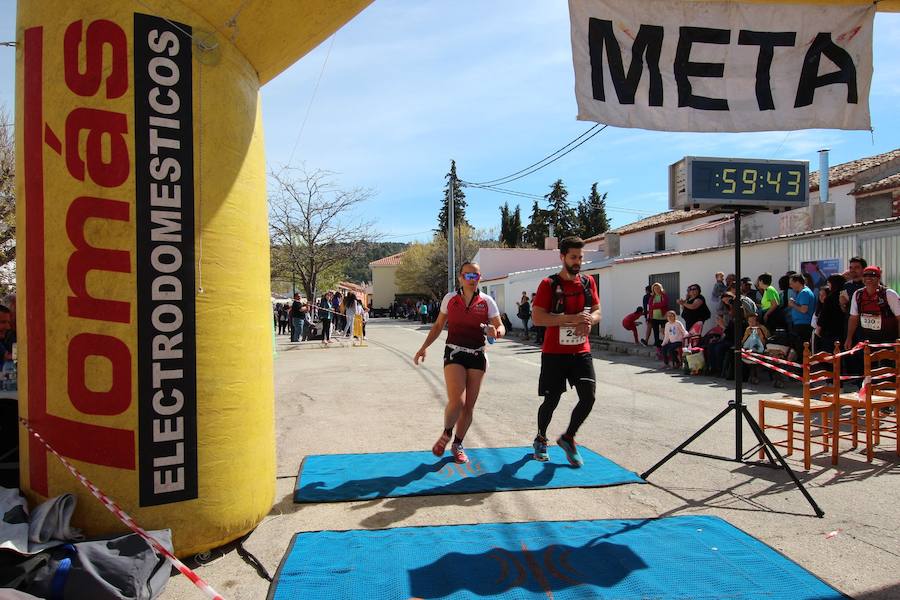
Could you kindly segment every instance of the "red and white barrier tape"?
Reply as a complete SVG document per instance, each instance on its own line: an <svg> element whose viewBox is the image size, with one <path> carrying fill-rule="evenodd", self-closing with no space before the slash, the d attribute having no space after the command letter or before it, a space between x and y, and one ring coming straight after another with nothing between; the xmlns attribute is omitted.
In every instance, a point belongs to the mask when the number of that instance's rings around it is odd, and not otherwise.
<svg viewBox="0 0 900 600"><path fill-rule="evenodd" d="M128 514L118 506L62 456L45 440L30 425L25 419L20 417L19 420L26 429L60 460L63 465L111 512L123 523L144 539L159 553L168 558L175 567L209 597L213 600L223 600L225 599L193 571L179 560L157 540L134 522Z"/></svg>
<svg viewBox="0 0 900 600"><path fill-rule="evenodd" d="M777 363L795 367L802 368L802 364L782 359L775 357L762 354L756 354L754 355L764 360L771 361ZM752 353L748 350L742 350L742 354L749 354Z"/></svg>
<svg viewBox="0 0 900 600"><path fill-rule="evenodd" d="M747 352L746 353L742 352L742 358L761 365L782 374L800 381L801 377L789 371L782 369L764 361L760 360L757 356L763 356Z"/></svg>

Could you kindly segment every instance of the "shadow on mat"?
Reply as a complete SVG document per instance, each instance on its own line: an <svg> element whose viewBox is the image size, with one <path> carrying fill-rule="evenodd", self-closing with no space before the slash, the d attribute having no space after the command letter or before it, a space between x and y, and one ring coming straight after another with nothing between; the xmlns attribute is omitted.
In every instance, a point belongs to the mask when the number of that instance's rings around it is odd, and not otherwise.
<svg viewBox="0 0 900 600"><path fill-rule="evenodd" d="M408 571L412 596L424 598L448 597L466 590L476 597L496 597L520 588L552 597L552 593L579 585L588 585L600 588L611 588L634 571L648 568L645 562L627 546L603 541L598 538L580 547L561 544L530 548L521 542L521 550L512 551L498 547L479 554L448 553L429 565Z"/></svg>
<svg viewBox="0 0 900 600"><path fill-rule="evenodd" d="M522 478L515 475L522 466L532 461L532 454L526 453L517 461L506 464L498 471L489 473L479 472L477 459L466 465L458 465L448 455L433 463L423 463L404 475L352 480L348 480L333 488L325 488L325 482L320 481L305 483L295 493L295 500L299 502L368 500L387 497L491 492L500 489L531 489L546 486L552 479L558 469L572 469L571 465L547 462L533 478ZM461 471L465 469L468 473L449 483L438 480L433 487L402 493L394 493L399 489L421 480L431 474L448 472L454 468Z"/></svg>

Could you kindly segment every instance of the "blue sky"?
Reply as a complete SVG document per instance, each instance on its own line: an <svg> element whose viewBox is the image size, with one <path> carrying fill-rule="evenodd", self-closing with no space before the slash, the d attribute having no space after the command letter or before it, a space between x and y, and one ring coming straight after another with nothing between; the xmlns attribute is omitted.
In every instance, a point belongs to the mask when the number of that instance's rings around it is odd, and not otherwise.
<svg viewBox="0 0 900 600"><path fill-rule="evenodd" d="M470 181L490 180L520 170L553 152L592 126L575 120L576 110L567 3L563 0L422 0L378 0L326 41L262 89L267 161L271 169L289 163L333 171L340 186L370 188L376 193L364 210L391 242L426 238L434 226L451 157L456 159L460 177ZM900 126L894 107L900 94L900 13L876 15L874 54L875 71L870 99L874 132L830 130L720 134L670 133L610 127L553 165L505 187L533 194L545 195L556 178L564 180L573 203L588 193L594 181L607 195L613 227L667 209L667 166L688 154L809 159L813 170L818 167L817 149L831 148L831 165L900 147ZM499 227L499 206L505 201L522 206L523 218L530 214L531 200L468 188L468 219L478 228ZM14 99L14 50L0 46L0 101L11 110ZM0 42L15 39L15 1L0 0Z"/></svg>

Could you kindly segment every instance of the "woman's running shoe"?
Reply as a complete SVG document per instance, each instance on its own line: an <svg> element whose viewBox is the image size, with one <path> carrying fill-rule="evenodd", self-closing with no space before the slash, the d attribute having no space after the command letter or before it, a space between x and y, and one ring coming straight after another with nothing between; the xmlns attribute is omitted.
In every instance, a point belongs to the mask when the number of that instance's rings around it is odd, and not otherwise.
<svg viewBox="0 0 900 600"><path fill-rule="evenodd" d="M534 439L533 445L534 451L533 458L538 461L545 462L549 460L548 447L546 439L539 436Z"/></svg>
<svg viewBox="0 0 900 600"><path fill-rule="evenodd" d="M572 466L577 468L583 466L584 462L583 459L579 453L573 438L571 442L564 437L561 436L557 441L557 443L564 451L569 462Z"/></svg>
<svg viewBox="0 0 900 600"><path fill-rule="evenodd" d="M439 457L443 455L445 451L446 447L450 440L450 435L444 432L434 445L432 449L433 454Z"/></svg>
<svg viewBox="0 0 900 600"><path fill-rule="evenodd" d="M469 459L462 445L453 443L451 447L451 452L454 458L455 462L460 464L467 463Z"/></svg>

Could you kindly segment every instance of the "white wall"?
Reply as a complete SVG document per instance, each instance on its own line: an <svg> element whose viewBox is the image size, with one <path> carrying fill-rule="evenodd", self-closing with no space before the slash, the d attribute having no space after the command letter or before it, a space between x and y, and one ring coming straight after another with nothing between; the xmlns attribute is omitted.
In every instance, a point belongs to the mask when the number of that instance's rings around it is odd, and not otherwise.
<svg viewBox="0 0 900 600"><path fill-rule="evenodd" d="M855 197L850 194L855 184L850 183L829 188L829 202L835 204L835 226L852 224L856 222ZM818 204L820 201L819 191L810 192L810 204Z"/></svg>
<svg viewBox="0 0 900 600"><path fill-rule="evenodd" d="M480 265L483 278L488 279L506 275L510 273L545 267L557 267L561 264L558 250L546 250L515 248L481 248L472 260ZM596 260L603 257L602 252L592 251L584 251L584 261Z"/></svg>
<svg viewBox="0 0 900 600"><path fill-rule="evenodd" d="M721 218L721 215L711 215L688 221L684 221L643 230L632 233L622 234L620 238L620 256L625 257L638 254L655 252L655 237L657 232L665 230L666 236L666 250L670 251L682 249L678 238L685 237L677 235L679 231L692 226ZM717 242L707 245L717 245Z"/></svg>
<svg viewBox="0 0 900 600"><path fill-rule="evenodd" d="M675 250L685 250L708 247L720 246L724 241L722 234L723 227L733 229L733 225L729 223L715 228L676 234L675 237Z"/></svg>

